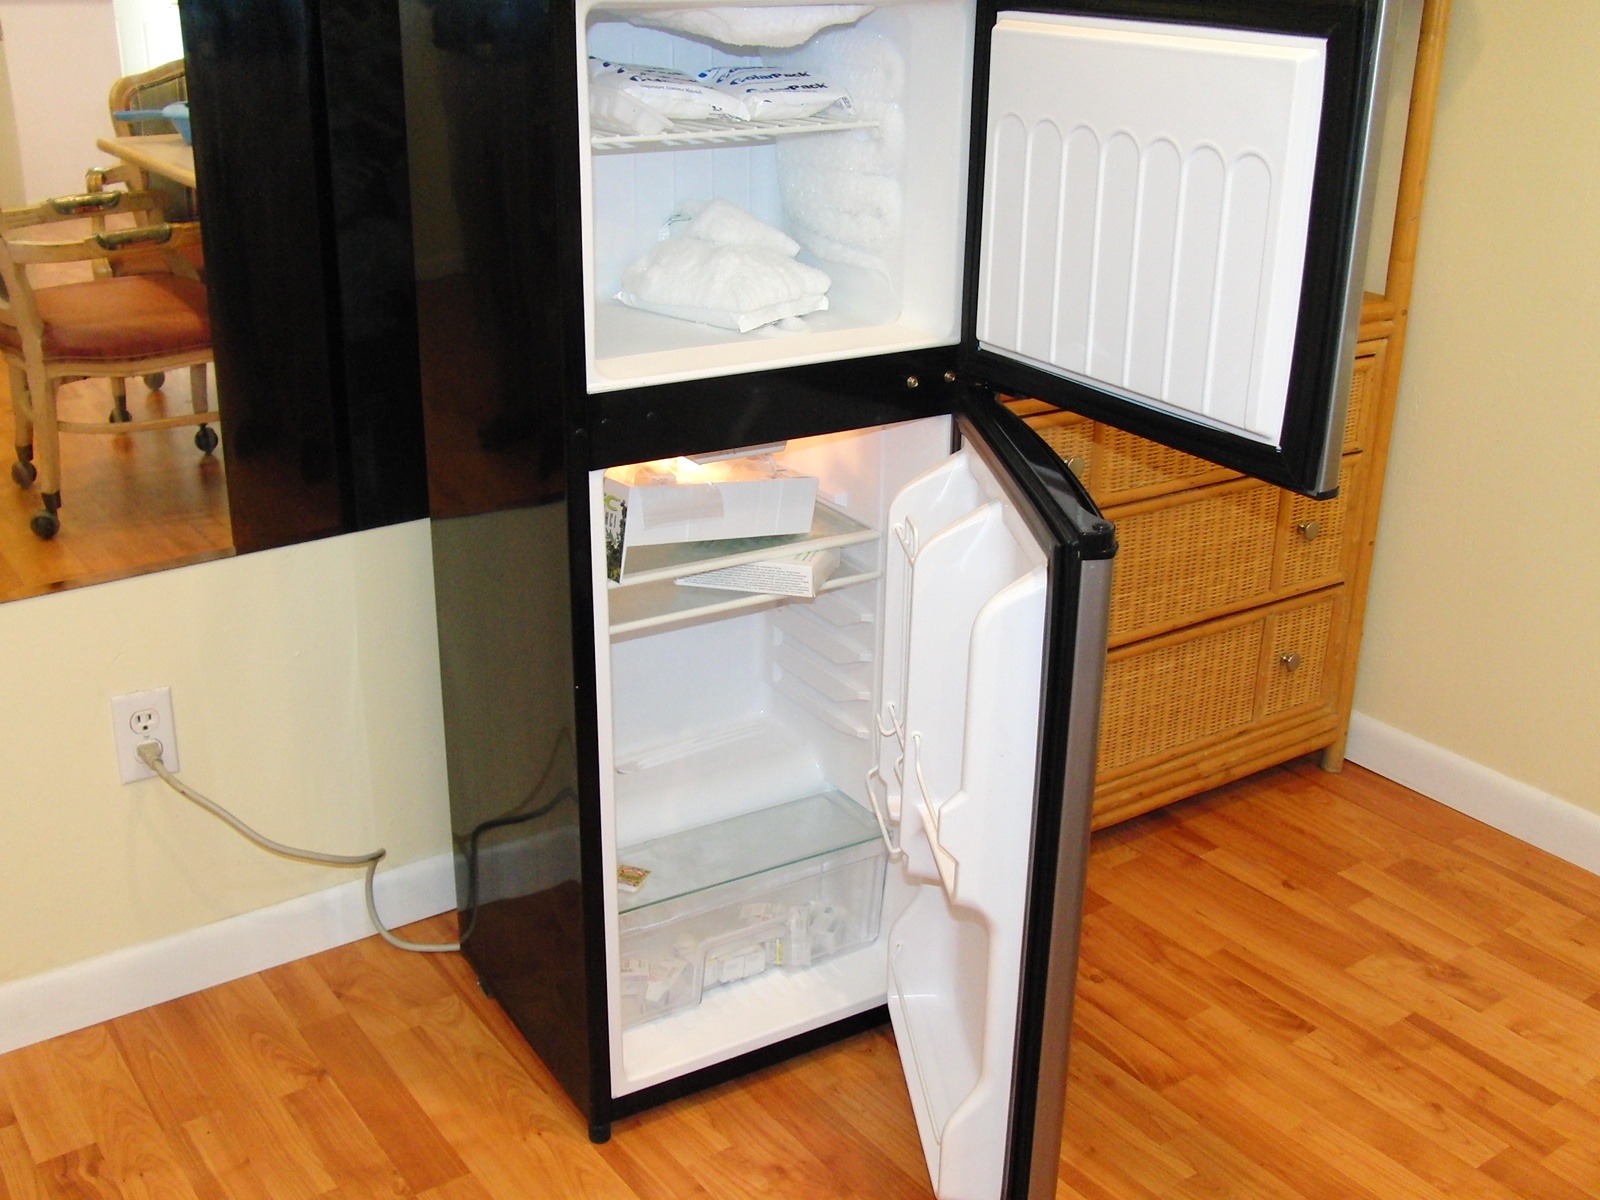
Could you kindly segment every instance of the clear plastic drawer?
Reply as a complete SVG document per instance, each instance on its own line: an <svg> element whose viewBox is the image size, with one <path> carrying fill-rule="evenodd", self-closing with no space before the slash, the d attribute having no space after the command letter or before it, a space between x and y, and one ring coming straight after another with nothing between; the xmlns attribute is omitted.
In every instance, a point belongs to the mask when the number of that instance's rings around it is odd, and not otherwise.
<svg viewBox="0 0 1600 1200"><path fill-rule="evenodd" d="M774 970L796 971L876 939L879 929L886 857L873 816L840 792L826 792L619 850L619 878L643 876L636 890L619 892L621 947L619 973L623 1028L629 1027L698 1005L703 991Z"/></svg>

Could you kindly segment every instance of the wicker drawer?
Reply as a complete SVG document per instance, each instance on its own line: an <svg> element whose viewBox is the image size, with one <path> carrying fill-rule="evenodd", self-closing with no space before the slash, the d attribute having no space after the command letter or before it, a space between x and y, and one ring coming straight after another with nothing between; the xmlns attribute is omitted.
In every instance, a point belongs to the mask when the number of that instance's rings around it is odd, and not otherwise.
<svg viewBox="0 0 1600 1200"><path fill-rule="evenodd" d="M1316 602L1275 612L1267 618L1262 682L1260 690L1260 717L1273 717L1330 698L1325 684L1333 629L1333 619L1338 593Z"/></svg>
<svg viewBox="0 0 1600 1200"><path fill-rule="evenodd" d="M1113 573L1110 637L1114 644L1238 608L1265 594L1271 587L1281 503L1278 488L1247 480L1222 484L1107 513L1116 524L1119 549Z"/></svg>
<svg viewBox="0 0 1600 1200"><path fill-rule="evenodd" d="M1313 501L1254 480L1236 480L1107 511L1106 515L1117 524L1119 552L1114 572L1109 634L1112 645L1124 644L1241 609L1343 581L1351 557L1355 527L1346 517L1365 459L1360 455L1347 455L1341 464L1340 495L1331 501Z"/></svg>
<svg viewBox="0 0 1600 1200"><path fill-rule="evenodd" d="M1383 381L1387 339L1358 343L1346 421L1344 453L1372 448L1374 424Z"/></svg>
<svg viewBox="0 0 1600 1200"><path fill-rule="evenodd" d="M1353 533L1353 523L1346 519L1351 505L1360 494L1359 478L1368 460L1363 455L1347 455L1341 465L1338 496L1330 501L1316 501L1291 493L1284 493L1284 510L1280 523L1281 555L1275 582L1278 586L1302 589L1329 584L1343 578L1349 567L1353 543L1347 532Z"/></svg>
<svg viewBox="0 0 1600 1200"><path fill-rule="evenodd" d="M1037 401L1013 401L1011 406L1073 470L1102 508L1236 477L1237 473L1195 457L1073 413L1056 410Z"/></svg>
<svg viewBox="0 0 1600 1200"><path fill-rule="evenodd" d="M1103 510L1236 477L1237 473L1195 457L1073 413L1061 411L1037 400L1010 400L1009 404L1074 470ZM1358 344L1347 413L1344 451L1348 453L1370 445L1372 421L1383 375L1385 341Z"/></svg>
<svg viewBox="0 0 1600 1200"><path fill-rule="evenodd" d="M1343 609L1344 589L1335 588L1111 651L1104 690L1097 776L1101 781L1233 737L1257 725L1308 707L1333 704L1336 671L1329 669L1329 654Z"/></svg>

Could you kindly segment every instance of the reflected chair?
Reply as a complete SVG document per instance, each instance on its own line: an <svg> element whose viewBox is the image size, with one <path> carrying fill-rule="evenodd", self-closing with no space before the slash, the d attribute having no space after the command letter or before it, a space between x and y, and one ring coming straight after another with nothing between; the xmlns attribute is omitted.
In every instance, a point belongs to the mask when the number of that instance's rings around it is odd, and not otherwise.
<svg viewBox="0 0 1600 1200"><path fill-rule="evenodd" d="M171 121L163 119L132 121L121 120L114 114L131 110L157 110L174 101L188 101L185 61L179 59L137 74L118 79L109 90L108 104L113 132L116 137L176 133L177 129ZM151 189L168 193L166 212L174 219L191 219L195 214L193 192L172 181L149 177L142 169L130 164L88 171L87 191L99 191L107 182L121 182L131 190Z"/></svg>
<svg viewBox="0 0 1600 1200"><path fill-rule="evenodd" d="M174 101L188 101L185 59L178 59L114 81L108 94L108 107L113 134L118 137L177 133L173 122L161 119L129 121L119 119L115 114L132 110L156 110ZM164 195L166 220L194 220L197 214L195 192L174 181L152 174L128 162L105 167L91 168L86 174L86 192L96 193L118 185L129 191L151 190ZM125 382L114 378L112 386L115 420L128 421ZM149 261L157 272L166 270L160 255L148 259L132 258L118 268L122 272L138 272ZM204 257L198 242L182 252L194 268L198 278L204 279ZM164 374L155 371L143 379L149 390L159 390L164 384ZM109 274L108 264L100 268Z"/></svg>
<svg viewBox="0 0 1600 1200"><path fill-rule="evenodd" d="M141 219L162 211L162 198L153 192L105 192L53 199L31 207L0 211L0 354L9 366L17 458L11 469L13 480L24 489L38 483L44 509L32 518L31 529L43 540L58 532L61 501L60 433L131 433L198 424L194 443L207 455L218 445L207 395L206 365L213 358L205 287L182 257L185 248L198 244L199 230L195 223L149 222L127 229L99 229L84 237L61 241L49 227L69 221L133 214ZM62 382L100 376L111 380L189 367L193 412L136 421L122 421L115 408L106 422L61 421L57 413L57 391ZM111 266L111 272L77 282L34 285L39 268L71 263ZM117 267L131 259L141 259L137 273L118 273ZM152 255L159 255L167 269L153 269Z"/></svg>

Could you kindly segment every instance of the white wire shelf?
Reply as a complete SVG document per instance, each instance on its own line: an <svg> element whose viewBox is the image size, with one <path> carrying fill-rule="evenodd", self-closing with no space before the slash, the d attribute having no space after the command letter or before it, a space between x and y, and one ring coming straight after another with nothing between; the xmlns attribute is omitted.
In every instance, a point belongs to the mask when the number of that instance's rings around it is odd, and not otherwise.
<svg viewBox="0 0 1600 1200"><path fill-rule="evenodd" d="M873 120L814 116L805 118L757 120L705 119L676 121L670 130L652 134L622 134L596 133L591 136L591 144L597 151L769 141L779 137L825 132L876 128L880 122Z"/></svg>

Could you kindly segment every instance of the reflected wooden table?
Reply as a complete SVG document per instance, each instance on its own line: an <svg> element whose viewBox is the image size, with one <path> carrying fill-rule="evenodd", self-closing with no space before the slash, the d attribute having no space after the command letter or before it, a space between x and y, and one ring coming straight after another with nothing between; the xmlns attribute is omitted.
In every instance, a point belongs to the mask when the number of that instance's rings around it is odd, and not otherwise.
<svg viewBox="0 0 1600 1200"><path fill-rule="evenodd" d="M151 173L165 177L191 189L196 187L193 147L185 143L180 134L172 133L100 138L96 144L98 148Z"/></svg>

